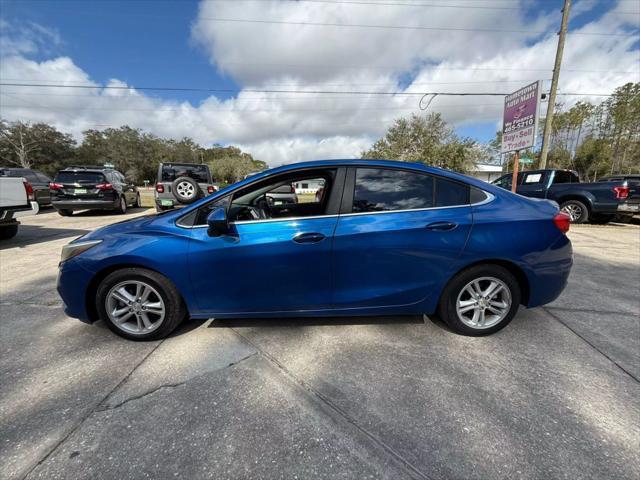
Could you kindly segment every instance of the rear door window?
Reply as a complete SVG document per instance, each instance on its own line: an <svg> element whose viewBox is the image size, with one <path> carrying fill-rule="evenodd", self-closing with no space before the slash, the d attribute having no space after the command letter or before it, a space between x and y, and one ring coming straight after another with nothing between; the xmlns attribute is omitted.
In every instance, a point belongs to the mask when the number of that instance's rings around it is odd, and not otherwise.
<svg viewBox="0 0 640 480"><path fill-rule="evenodd" d="M402 210L429 208L434 206L434 176L400 170L369 168L357 168L356 173L352 212L357 213Z"/></svg>

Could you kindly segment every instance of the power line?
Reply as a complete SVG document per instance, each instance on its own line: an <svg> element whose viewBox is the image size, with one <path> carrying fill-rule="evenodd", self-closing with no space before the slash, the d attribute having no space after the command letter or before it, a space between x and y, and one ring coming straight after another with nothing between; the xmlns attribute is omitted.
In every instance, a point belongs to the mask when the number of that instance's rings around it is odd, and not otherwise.
<svg viewBox="0 0 640 480"><path fill-rule="evenodd" d="M490 5L472 5L436 4L432 3L410 2L366 1L358 0L285 0L291 3L306 3L346 5L381 6L404 7L427 7L434 8L469 9L492 10L515 11L522 11L522 7L488 6ZM259 2L263 0L204 0L207 2L215 2L219 3L244 1L245 2ZM611 12L618 14L640 14L640 12Z"/></svg>
<svg viewBox="0 0 640 480"><path fill-rule="evenodd" d="M515 83L540 81L551 81L551 79L527 78L529 79L497 80L456 81L437 82L439 81L427 82L408 82L407 84L411 86L446 85L479 84ZM322 84L325 87L335 87L364 86L388 86L398 82L392 81L387 82L377 82L375 83L361 82ZM294 87L300 85L292 83L285 84L279 83L268 83L261 85L265 88L278 87ZM17 82L30 81L30 79L12 78L0 78L0 81L5 81L9 82L13 81ZM43 81L48 83L53 82L67 82L67 80L61 79L48 79ZM60 84L51 83L52 87Z"/></svg>
<svg viewBox="0 0 640 480"><path fill-rule="evenodd" d="M426 94L436 94L440 96L504 96L509 94L509 92L505 93L491 92L412 92L364 91L315 90L291 90L259 89L243 89L242 92L261 93L277 93L308 94L319 95L326 94L349 95L370 95L393 96L422 96ZM142 87L117 86L109 85L105 86L95 85L53 85L34 83L9 83L1 82L0 86L28 87L41 88L68 88L91 89L137 90L174 91L206 92L217 93L226 93L237 94L240 90L234 89L199 88L195 87L150 87L146 86ZM562 93L558 95L573 96L611 96L611 94L593 93Z"/></svg>
<svg viewBox="0 0 640 480"><path fill-rule="evenodd" d="M526 34L544 35L551 34L555 34L555 32L543 31L519 30L490 29L470 28L445 27L409 26L358 24L330 23L291 21L270 20L256 19L238 19L214 17L199 17L203 20L215 22L264 24L289 25L324 27L366 28L375 29L412 30L425 31L443 31L466 32L503 33ZM627 37L635 37L639 34L626 34L603 32L570 32L571 35L604 36Z"/></svg>

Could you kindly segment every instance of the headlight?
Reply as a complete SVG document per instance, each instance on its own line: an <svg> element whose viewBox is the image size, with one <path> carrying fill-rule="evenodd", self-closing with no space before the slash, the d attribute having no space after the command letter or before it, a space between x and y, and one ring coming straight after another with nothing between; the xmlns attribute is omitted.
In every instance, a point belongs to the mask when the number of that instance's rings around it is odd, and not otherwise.
<svg viewBox="0 0 640 480"><path fill-rule="evenodd" d="M101 243L103 240L94 240L90 241L85 241L67 244L68 245L63 246L61 254L61 262L63 262L78 255L91 248Z"/></svg>

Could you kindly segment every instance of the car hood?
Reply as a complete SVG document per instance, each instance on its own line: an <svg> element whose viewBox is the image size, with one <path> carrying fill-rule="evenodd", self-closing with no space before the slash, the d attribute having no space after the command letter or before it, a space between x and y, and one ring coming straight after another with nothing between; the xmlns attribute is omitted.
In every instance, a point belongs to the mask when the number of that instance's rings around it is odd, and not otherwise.
<svg viewBox="0 0 640 480"><path fill-rule="evenodd" d="M117 234L138 233L147 230L163 216L161 215L151 214L119 222L101 227L75 240L73 242L101 239L105 238L107 236Z"/></svg>

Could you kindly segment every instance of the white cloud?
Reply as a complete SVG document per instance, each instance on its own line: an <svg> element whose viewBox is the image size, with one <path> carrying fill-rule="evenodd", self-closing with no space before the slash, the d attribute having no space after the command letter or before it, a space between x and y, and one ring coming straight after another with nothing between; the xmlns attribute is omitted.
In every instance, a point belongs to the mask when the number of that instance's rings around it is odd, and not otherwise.
<svg viewBox="0 0 640 480"><path fill-rule="evenodd" d="M422 92L508 92L537 79L550 79L557 39L556 35L526 35L465 31L454 32L231 23L215 22L211 18L238 18L301 22L388 25L452 26L461 29L490 29L540 31L556 31L560 19L557 11L531 19L518 10L428 8L262 1L244 2L241 10L235 2L202 2L192 29L193 39L205 50L218 70L233 77L243 89L234 98L225 100L212 95L197 106L185 101L157 99L115 78L108 83L124 89L99 89L2 87L0 107L3 118L49 122L77 136L85 129L126 124L172 138L188 136L203 144L233 143L273 165L317 158L342 158L356 156L385 131L395 118L417 111L419 96L329 95L257 92L252 90L352 91L417 93ZM606 93L627 81L640 81L637 37L586 35L568 36L560 87L561 92ZM35 83L63 81L71 85L98 85L67 56L37 63L27 58L39 44L18 46L21 38L11 26L2 24L2 33L15 45L0 58L0 77ZM446 119L457 126L500 121L502 97L466 97L442 96L435 99L428 110L442 112ZM626 33L636 25L632 16L611 13L583 27L580 32ZM584 10L593 9L593 2L583 0L575 4ZM572 103L580 97L560 97Z"/></svg>

